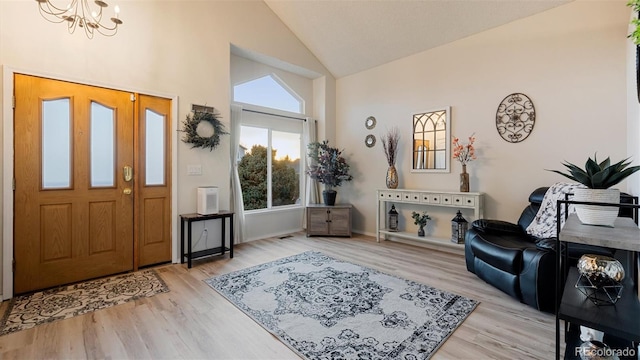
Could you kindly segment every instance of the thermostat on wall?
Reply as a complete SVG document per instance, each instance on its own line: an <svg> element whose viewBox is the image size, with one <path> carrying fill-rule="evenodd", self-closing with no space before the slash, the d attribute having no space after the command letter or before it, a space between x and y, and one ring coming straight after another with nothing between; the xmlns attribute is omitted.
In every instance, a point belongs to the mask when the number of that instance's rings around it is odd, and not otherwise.
<svg viewBox="0 0 640 360"><path fill-rule="evenodd" d="M205 187L197 187L197 214L204 215L215 214L219 212L218 205L219 204L218 197L218 187L214 186L209 186Z"/></svg>

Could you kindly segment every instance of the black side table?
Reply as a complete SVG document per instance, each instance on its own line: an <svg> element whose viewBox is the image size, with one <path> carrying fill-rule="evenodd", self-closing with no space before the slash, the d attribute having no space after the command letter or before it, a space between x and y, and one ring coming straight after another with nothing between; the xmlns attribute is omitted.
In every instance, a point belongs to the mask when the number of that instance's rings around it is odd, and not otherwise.
<svg viewBox="0 0 640 360"><path fill-rule="evenodd" d="M188 269L192 267L192 259L194 259L214 255L224 255L225 251L229 251L230 258L233 258L234 231L233 224L233 220L234 212L224 210L214 214L204 215L193 213L180 215L180 233L181 247L180 251L181 259L181 263L184 263L185 255L184 251L185 243L184 231L185 229L185 223L187 226L187 252L186 256L188 265ZM192 222L209 220L211 219L221 219L221 246L194 252L192 252ZM229 219L229 225L230 233L229 240L229 247L225 247L226 223L225 219Z"/></svg>

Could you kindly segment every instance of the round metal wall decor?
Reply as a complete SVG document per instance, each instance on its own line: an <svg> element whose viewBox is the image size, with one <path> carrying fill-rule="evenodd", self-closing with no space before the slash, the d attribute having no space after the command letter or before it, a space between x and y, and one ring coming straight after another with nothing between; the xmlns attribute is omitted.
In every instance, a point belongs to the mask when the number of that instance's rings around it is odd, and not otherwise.
<svg viewBox="0 0 640 360"><path fill-rule="evenodd" d="M366 119L365 123L365 127L370 130L374 128L376 125L376 118L372 116L370 116Z"/></svg>
<svg viewBox="0 0 640 360"><path fill-rule="evenodd" d="M376 141L376 137L374 135L370 134L365 137L365 142L366 146L370 148L374 146L375 146Z"/></svg>
<svg viewBox="0 0 640 360"><path fill-rule="evenodd" d="M496 117L496 127L501 137L507 142L516 143L523 141L530 135L535 123L535 109L532 101L525 94L519 93L513 93L504 98L498 107Z"/></svg>

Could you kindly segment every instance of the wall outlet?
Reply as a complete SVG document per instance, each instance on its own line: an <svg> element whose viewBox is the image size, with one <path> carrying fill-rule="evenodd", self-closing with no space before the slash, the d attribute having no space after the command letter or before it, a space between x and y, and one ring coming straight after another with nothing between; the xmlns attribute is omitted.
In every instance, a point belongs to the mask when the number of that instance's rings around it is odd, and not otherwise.
<svg viewBox="0 0 640 360"><path fill-rule="evenodd" d="M191 176L202 175L202 166L200 165L188 165L187 168L187 175Z"/></svg>

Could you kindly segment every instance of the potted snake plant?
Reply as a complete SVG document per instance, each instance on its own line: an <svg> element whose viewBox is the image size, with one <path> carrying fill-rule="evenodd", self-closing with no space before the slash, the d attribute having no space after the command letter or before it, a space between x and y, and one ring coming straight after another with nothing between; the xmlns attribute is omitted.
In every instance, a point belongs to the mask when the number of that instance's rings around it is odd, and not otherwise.
<svg viewBox="0 0 640 360"><path fill-rule="evenodd" d="M631 163L628 158L611 165L610 157L599 163L595 154L593 159L588 158L583 169L569 162L562 163L568 170L568 174L557 170L550 170L577 182L585 186L583 188L575 188L573 200L577 201L611 203L620 203L620 190L610 188L616 185L640 169L640 166L636 166L628 167ZM592 225L613 226L618 214L618 208L609 206L576 205L576 212L579 219L583 224Z"/></svg>

